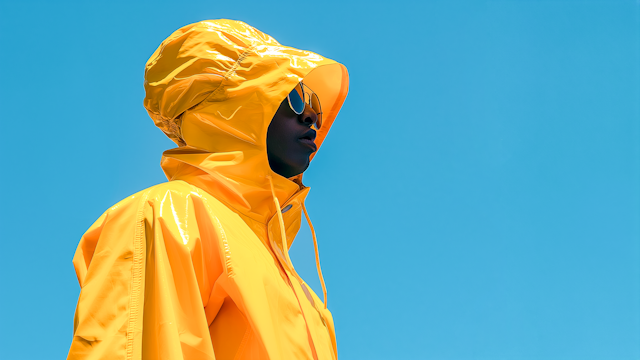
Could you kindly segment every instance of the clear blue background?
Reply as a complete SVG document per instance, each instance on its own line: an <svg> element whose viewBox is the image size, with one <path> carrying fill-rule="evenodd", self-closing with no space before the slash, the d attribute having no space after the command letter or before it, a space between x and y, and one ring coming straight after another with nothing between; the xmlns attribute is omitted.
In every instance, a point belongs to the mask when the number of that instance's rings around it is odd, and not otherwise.
<svg viewBox="0 0 640 360"><path fill-rule="evenodd" d="M124 197L165 180L159 164L161 152L174 146L153 124L142 107L144 64L161 41L179 27L202 19L229 18L243 20L291 46L312 50L346 64L351 76L350 94L334 128L304 179L313 188L307 203L320 240L321 259L337 328L340 359L605 359L640 359L640 5L638 1L606 1L252 2L242 1L11 2L0 1L0 113L2 136L0 235L0 359L61 359L66 356L72 335L74 310L79 291L71 261L80 236L104 210ZM291 251L298 270L320 294L309 229L304 226Z"/></svg>

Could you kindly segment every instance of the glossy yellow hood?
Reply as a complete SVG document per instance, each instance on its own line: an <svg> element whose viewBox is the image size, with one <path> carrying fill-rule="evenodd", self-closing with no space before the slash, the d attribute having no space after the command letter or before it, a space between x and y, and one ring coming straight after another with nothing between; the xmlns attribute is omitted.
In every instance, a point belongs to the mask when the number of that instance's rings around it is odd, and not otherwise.
<svg viewBox="0 0 640 360"><path fill-rule="evenodd" d="M144 105L156 125L180 147L167 151L163 154L162 167L169 180L183 180L202 188L235 210L261 223L268 221L275 212L269 181L271 176L279 203L283 204L302 188L301 175L294 179L287 179L273 172L269 167L266 148L266 135L269 124L283 99L302 80L319 95L323 110L324 122L315 140L319 149L348 93L348 73L343 65L314 53L281 45L275 39L240 21L224 20L210 20L188 25L175 32L160 45L146 64Z"/></svg>

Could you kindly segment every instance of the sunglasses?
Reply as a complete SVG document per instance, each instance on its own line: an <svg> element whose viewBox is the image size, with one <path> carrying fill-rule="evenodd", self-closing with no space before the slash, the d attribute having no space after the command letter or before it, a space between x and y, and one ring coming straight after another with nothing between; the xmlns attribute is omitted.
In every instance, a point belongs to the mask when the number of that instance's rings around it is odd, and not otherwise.
<svg viewBox="0 0 640 360"><path fill-rule="evenodd" d="M319 98L309 87L300 82L289 94L287 97L290 108L298 115L302 114L307 103L312 108L317 115L317 121L313 124L317 130L322 126L322 113Z"/></svg>

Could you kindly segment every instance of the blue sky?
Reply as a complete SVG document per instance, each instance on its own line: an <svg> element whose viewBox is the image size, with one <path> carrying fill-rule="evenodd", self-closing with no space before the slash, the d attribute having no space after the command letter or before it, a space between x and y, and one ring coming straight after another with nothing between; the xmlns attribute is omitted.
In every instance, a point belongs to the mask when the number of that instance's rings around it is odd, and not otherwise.
<svg viewBox="0 0 640 360"><path fill-rule="evenodd" d="M340 359L528 359L639 359L640 353L640 3L636 1L558 1L290 2L272 3L188 1L42 2L0 0L0 110L3 139L0 274L0 359L64 359L71 341L75 305L79 291L71 260L80 236L104 210L124 197L165 180L159 165L161 152L174 146L154 125L142 105L144 64L161 41L178 27L204 19L227 18L243 20L290 46L311 50L346 64L351 76L350 94L331 132L304 179L312 188L307 204L319 237L322 264L335 321ZM291 253L298 272L320 293L311 239L305 223Z"/></svg>

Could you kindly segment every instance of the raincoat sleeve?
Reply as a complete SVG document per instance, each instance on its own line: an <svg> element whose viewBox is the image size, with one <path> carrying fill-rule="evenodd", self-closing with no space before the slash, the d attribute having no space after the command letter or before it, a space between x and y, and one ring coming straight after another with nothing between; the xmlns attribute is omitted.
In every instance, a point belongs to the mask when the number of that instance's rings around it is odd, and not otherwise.
<svg viewBox="0 0 640 360"><path fill-rule="evenodd" d="M117 359L135 360L148 359L215 359L210 337L207 318L215 314L224 300L224 292L212 293L216 279L223 273L217 244L221 234L211 225L216 223L202 217L215 217L205 209L206 205L188 185L165 187L160 185L134 195L118 203L103 214L82 237L73 260L81 289L74 321L74 334L68 358L76 360Z"/></svg>

